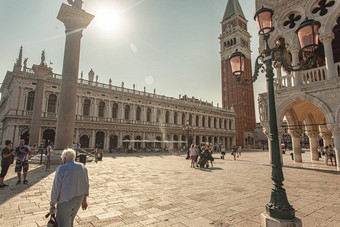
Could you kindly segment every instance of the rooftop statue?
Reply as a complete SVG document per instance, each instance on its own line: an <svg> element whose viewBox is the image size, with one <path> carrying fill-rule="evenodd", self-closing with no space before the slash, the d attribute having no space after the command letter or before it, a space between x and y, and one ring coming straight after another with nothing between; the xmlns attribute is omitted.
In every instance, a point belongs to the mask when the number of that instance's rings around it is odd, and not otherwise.
<svg viewBox="0 0 340 227"><path fill-rule="evenodd" d="M41 56L41 61L40 65L43 66L45 66L45 50L43 50Z"/></svg>
<svg viewBox="0 0 340 227"><path fill-rule="evenodd" d="M76 8L82 9L82 7L83 1L81 0L67 0L70 5Z"/></svg>

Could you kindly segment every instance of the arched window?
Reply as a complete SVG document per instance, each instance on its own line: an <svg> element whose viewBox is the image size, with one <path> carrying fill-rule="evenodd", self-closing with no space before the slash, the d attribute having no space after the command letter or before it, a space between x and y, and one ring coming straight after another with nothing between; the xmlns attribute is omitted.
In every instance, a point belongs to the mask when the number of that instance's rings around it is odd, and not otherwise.
<svg viewBox="0 0 340 227"><path fill-rule="evenodd" d="M196 115L196 121L195 125L198 126L199 126L199 117L200 116Z"/></svg>
<svg viewBox="0 0 340 227"><path fill-rule="evenodd" d="M160 110L157 110L156 118L156 122L159 123L160 122L161 112Z"/></svg>
<svg viewBox="0 0 340 227"><path fill-rule="evenodd" d="M178 124L178 120L177 122L178 116L177 112L174 112L174 124Z"/></svg>
<svg viewBox="0 0 340 227"><path fill-rule="evenodd" d="M192 115L190 113L189 118L189 125L192 125Z"/></svg>
<svg viewBox="0 0 340 227"><path fill-rule="evenodd" d="M138 106L136 110L136 120L139 121L141 120L141 108Z"/></svg>
<svg viewBox="0 0 340 227"><path fill-rule="evenodd" d="M217 126L217 121L215 117L214 119L214 128L218 127Z"/></svg>
<svg viewBox="0 0 340 227"><path fill-rule="evenodd" d="M127 105L125 107L125 119L128 120L129 119L130 111L130 107L131 106Z"/></svg>
<svg viewBox="0 0 340 227"><path fill-rule="evenodd" d="M220 117L219 122L219 128L222 128L222 119Z"/></svg>
<svg viewBox="0 0 340 227"><path fill-rule="evenodd" d="M185 113L182 113L182 125L185 125L185 121L186 123L185 118Z"/></svg>
<svg viewBox="0 0 340 227"><path fill-rule="evenodd" d="M202 127L205 127L205 116L203 116L202 119Z"/></svg>
<svg viewBox="0 0 340 227"><path fill-rule="evenodd" d="M208 121L208 128L212 127L211 126L211 118L209 116Z"/></svg>
<svg viewBox="0 0 340 227"><path fill-rule="evenodd" d="M55 113L56 112L56 108L57 96L55 94L51 94L50 96L49 94L48 105L47 112L51 113Z"/></svg>
<svg viewBox="0 0 340 227"><path fill-rule="evenodd" d="M147 110L147 122L151 122L151 110L149 107Z"/></svg>
<svg viewBox="0 0 340 227"><path fill-rule="evenodd" d="M105 104L102 100L99 104L98 111L98 117L104 117Z"/></svg>
<svg viewBox="0 0 340 227"><path fill-rule="evenodd" d="M232 122L233 121L229 120L229 129L232 129Z"/></svg>
<svg viewBox="0 0 340 227"><path fill-rule="evenodd" d="M34 91L30 91L28 94L27 102L27 106L26 110L30 110L29 111L33 110L34 102L35 93Z"/></svg>
<svg viewBox="0 0 340 227"><path fill-rule="evenodd" d="M166 111L165 118L165 123L167 123L168 125L169 121L169 111Z"/></svg>
<svg viewBox="0 0 340 227"><path fill-rule="evenodd" d="M236 43L236 38L232 39L235 40L233 42L235 46Z"/></svg>
<svg viewBox="0 0 340 227"><path fill-rule="evenodd" d="M84 101L83 108L83 116L89 116L90 114L90 107L91 103L89 99L85 99Z"/></svg>
<svg viewBox="0 0 340 227"><path fill-rule="evenodd" d="M117 119L118 117L118 104L116 103L113 104L112 113L112 118Z"/></svg>

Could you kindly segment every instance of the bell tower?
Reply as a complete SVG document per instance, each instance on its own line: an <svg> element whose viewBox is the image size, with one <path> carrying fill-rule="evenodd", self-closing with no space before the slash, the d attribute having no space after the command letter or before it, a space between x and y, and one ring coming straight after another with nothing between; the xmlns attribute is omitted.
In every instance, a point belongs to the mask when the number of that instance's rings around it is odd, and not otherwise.
<svg viewBox="0 0 340 227"><path fill-rule="evenodd" d="M228 0L223 19L221 23L222 27L222 33L219 38L220 40L221 68L222 90L222 102L223 108L229 108L234 107L235 113L235 127L237 135L236 138L236 145L244 147L252 147L254 143L253 133L256 126L254 102L253 85L243 86L237 85L236 78L232 75L230 63L228 59L230 55L238 49L240 51L245 54L245 73L244 77L251 78L252 76L251 64L250 35L247 30L247 21L238 0Z"/></svg>

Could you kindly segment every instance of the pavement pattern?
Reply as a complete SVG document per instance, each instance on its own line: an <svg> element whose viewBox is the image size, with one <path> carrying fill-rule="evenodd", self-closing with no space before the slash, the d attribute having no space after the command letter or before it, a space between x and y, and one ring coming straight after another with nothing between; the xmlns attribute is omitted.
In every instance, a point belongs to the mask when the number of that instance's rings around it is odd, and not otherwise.
<svg viewBox="0 0 340 227"><path fill-rule="evenodd" d="M186 226L260 226L260 214L265 211L265 205L270 199L270 193L272 185L271 176L271 168L268 164L268 152L256 151L243 152L241 157L235 161L231 155L227 154L225 160L219 159L219 155L215 154L214 168L204 169L190 168L190 161L186 160L184 155L179 156L162 153L156 154L131 154L125 155L105 154L104 161L87 163L90 180L90 195L88 199L89 208L85 211L80 209L75 221L75 226L171 226L175 227ZM340 226L340 176L335 167L325 165L322 160L310 163L309 151L303 155L304 163L294 164L289 154L284 155L284 165L285 187L290 204L296 209L296 216L302 219L303 226ZM9 187L0 191L0 226L46 226L47 222L44 216L48 211L51 188L55 172L46 172L45 167L37 164L31 164L28 176L29 185L15 185L17 179L12 165L5 180ZM51 169L56 170L57 165L53 165Z"/></svg>

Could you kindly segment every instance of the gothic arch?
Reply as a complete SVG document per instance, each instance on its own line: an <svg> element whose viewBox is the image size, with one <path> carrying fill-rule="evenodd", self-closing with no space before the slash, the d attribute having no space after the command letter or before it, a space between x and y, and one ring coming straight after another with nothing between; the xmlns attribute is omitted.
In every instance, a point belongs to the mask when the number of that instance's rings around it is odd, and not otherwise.
<svg viewBox="0 0 340 227"><path fill-rule="evenodd" d="M334 115L329 107L321 100L320 99L307 94L296 94L298 95L293 95L288 98L281 103L277 108L277 115L279 122L282 122L284 116L289 109L291 107L296 103L299 101L305 101L313 104L321 110L325 117L328 124L333 124L334 122Z"/></svg>

